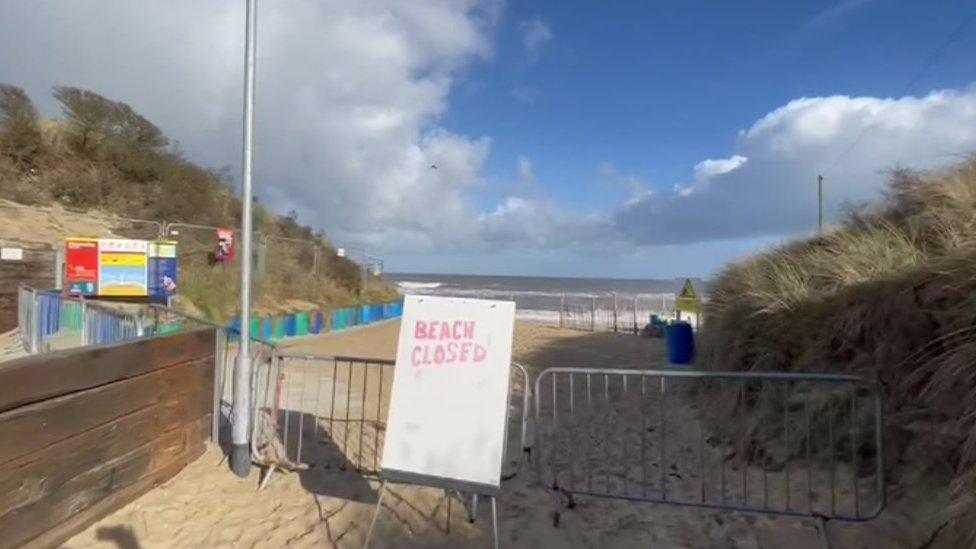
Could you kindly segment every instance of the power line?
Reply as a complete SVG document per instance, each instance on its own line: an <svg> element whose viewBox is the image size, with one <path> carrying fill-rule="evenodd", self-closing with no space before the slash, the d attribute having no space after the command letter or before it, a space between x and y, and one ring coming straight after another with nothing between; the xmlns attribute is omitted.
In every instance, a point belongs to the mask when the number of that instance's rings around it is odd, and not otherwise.
<svg viewBox="0 0 976 549"><path fill-rule="evenodd" d="M937 48L927 57L919 68L899 91L896 97L903 97L919 82L924 75L947 50L954 43L961 37L964 32L976 19L976 12L973 12L957 26ZM890 105L871 116L871 120L862 129L851 143L827 165L825 169L819 171L823 173L828 170L833 170L860 142L864 138L871 126L871 122L888 109Z"/></svg>

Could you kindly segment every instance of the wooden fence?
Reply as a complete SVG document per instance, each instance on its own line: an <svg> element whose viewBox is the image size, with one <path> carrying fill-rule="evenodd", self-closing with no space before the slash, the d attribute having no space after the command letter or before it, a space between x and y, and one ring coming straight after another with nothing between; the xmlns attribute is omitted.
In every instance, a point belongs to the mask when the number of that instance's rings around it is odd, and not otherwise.
<svg viewBox="0 0 976 549"><path fill-rule="evenodd" d="M22 249L22 259L13 260L7 259L0 259L0 332L4 332L15 327L17 323L17 290L20 285L26 285L39 288L53 288L55 284L56 272L56 253L51 247L34 244L27 246L20 246L12 244L4 244L4 247Z"/></svg>
<svg viewBox="0 0 976 549"><path fill-rule="evenodd" d="M197 331L100 347L79 348L20 359L0 364L0 547L54 547L169 478L203 453L210 432L213 397L215 331Z"/></svg>

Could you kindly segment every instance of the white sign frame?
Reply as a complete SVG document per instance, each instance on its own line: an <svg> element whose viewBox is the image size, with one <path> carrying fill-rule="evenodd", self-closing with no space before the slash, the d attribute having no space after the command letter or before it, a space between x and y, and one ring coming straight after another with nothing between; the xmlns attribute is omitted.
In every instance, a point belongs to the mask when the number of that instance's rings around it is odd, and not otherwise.
<svg viewBox="0 0 976 549"><path fill-rule="evenodd" d="M23 261L24 257L24 251L22 248L12 247L0 247L0 260L9 261Z"/></svg>
<svg viewBox="0 0 976 549"><path fill-rule="evenodd" d="M507 435L515 304L511 302L432 296L409 295L405 297L381 471L384 480L436 487L495 497L501 492L501 478Z"/></svg>

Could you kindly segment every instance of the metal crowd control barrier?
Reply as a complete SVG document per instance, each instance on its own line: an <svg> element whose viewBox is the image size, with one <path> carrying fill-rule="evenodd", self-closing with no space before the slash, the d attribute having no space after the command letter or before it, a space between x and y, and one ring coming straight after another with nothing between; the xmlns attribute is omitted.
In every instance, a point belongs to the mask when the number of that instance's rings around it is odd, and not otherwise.
<svg viewBox="0 0 976 549"><path fill-rule="evenodd" d="M35 290L21 285L18 289L18 328L23 344L25 351L32 354L37 352L38 346L36 339L37 327L37 316L36 309Z"/></svg>
<svg viewBox="0 0 976 549"><path fill-rule="evenodd" d="M569 507L575 505L574 495L817 519L822 543L827 544L825 520L866 521L878 516L886 505L883 460L883 410L878 386L849 375L567 368L551 368L541 372L535 383L536 469L541 482L564 496Z"/></svg>
<svg viewBox="0 0 976 549"><path fill-rule="evenodd" d="M350 470L369 476L378 474L386 428L394 370L394 361L354 357L279 353L270 361L255 367L252 449L255 461L269 469L260 486L264 486L274 469L296 470L310 468ZM521 453L528 452L529 437L527 427L531 389L527 372L521 365L513 363L510 410L517 408L518 412L510 415L510 425L517 425L517 429L509 429L506 444L506 464L517 467L521 461ZM511 449L518 445L518 455Z"/></svg>
<svg viewBox="0 0 976 549"><path fill-rule="evenodd" d="M213 418L211 437L213 442L218 443L221 428L230 424L233 399L232 379L239 350L239 331L199 317L175 311L161 305L149 304L143 316L143 328L147 334L159 335L204 327L216 328L214 362L214 399ZM251 338L251 358L256 370L261 367L268 368L278 348L275 344L264 341L255 333Z"/></svg>
<svg viewBox="0 0 976 549"><path fill-rule="evenodd" d="M142 314L124 312L118 308L69 296L64 296L58 291L43 291L21 286L18 291L18 326L25 349L29 353L34 354L87 345L106 344L129 340L146 335Z"/></svg>

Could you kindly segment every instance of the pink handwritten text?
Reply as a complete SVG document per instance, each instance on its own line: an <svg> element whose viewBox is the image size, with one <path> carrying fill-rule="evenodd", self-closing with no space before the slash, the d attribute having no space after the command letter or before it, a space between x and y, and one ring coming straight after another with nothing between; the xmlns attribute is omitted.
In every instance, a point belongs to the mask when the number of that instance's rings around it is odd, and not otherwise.
<svg viewBox="0 0 976 549"><path fill-rule="evenodd" d="M413 332L414 339L418 341L411 350L411 362L414 367L433 365L443 365L479 363L484 362L487 356L487 350L481 345L473 341L475 336L475 321L439 321L416 321Z"/></svg>

